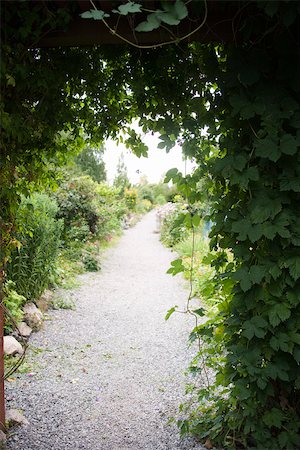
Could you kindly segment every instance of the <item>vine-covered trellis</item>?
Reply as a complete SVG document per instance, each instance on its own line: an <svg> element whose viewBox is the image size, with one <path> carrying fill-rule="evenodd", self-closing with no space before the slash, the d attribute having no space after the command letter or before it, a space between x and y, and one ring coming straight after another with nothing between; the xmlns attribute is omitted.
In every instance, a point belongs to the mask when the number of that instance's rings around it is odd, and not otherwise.
<svg viewBox="0 0 300 450"><path fill-rule="evenodd" d="M192 331L192 336L202 337L207 364L213 364L218 373L214 388L197 391L199 403L181 423L182 428L201 437L210 436L214 442L227 448L294 449L299 445L300 389L300 72L299 22L300 3L296 1L238 2L238 13L232 19L237 42L209 44L179 42L162 48L141 49L123 45L109 48L29 49L47 30L67 25L71 12L60 8L49 15L42 7L28 8L28 3L8 2L5 8L2 59L2 80L1 220L2 271L13 243L14 215L20 194L29 192L33 184L51 176L50 163L59 161L74 141L79 145L83 131L95 141L117 132L122 125L137 116L143 129L161 132L161 148L169 149L178 139L182 144L183 151L197 160L198 168L194 174L185 178L174 172L174 177L191 203L198 199L197 182L206 173L213 202L211 244L216 253L211 261L220 273L211 283L220 299L218 315ZM139 153L145 151L143 146L133 133L129 139ZM136 8L127 14L137 13Z"/></svg>

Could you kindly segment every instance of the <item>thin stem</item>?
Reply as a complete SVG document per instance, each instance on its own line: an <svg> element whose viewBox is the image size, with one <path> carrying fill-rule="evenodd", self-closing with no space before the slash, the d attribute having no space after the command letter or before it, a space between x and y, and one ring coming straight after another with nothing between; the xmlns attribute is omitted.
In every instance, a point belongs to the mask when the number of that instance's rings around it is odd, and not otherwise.
<svg viewBox="0 0 300 450"><path fill-rule="evenodd" d="M195 29L189 33L181 37L176 38L173 40L168 41L160 43L161 44L147 45L142 45L134 43L118 33L117 31L111 28L104 18L101 19L106 27L110 30L111 33L128 44L134 47L141 49L151 49L164 46L167 45L179 43L181 41L189 38L190 37L202 28L206 22L208 13L207 2L207 0L204 0L204 4L205 10L204 17L200 25ZM95 10L98 10L92 0L90 0L90 2ZM169 30L168 31L172 34Z"/></svg>

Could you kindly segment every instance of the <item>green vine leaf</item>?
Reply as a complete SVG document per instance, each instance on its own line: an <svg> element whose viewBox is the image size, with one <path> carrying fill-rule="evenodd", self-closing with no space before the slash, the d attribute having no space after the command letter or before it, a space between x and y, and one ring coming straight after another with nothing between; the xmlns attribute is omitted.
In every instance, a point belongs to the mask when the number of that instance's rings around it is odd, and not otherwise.
<svg viewBox="0 0 300 450"><path fill-rule="evenodd" d="M202 308L198 308L198 309L191 311L195 314L196 314L201 317L205 316L205 310Z"/></svg>
<svg viewBox="0 0 300 450"><path fill-rule="evenodd" d="M177 174L179 173L177 168L173 168L169 170L168 170L165 176L165 183L167 183L179 175Z"/></svg>
<svg viewBox="0 0 300 450"><path fill-rule="evenodd" d="M280 183L280 190L283 191L289 191L300 192L300 177L296 177L294 178L287 178L283 179Z"/></svg>
<svg viewBox="0 0 300 450"><path fill-rule="evenodd" d="M123 5L120 5L118 8L118 12L122 15L127 15L130 13L137 13L141 12L142 5L134 2L129 1L129 2Z"/></svg>
<svg viewBox="0 0 300 450"><path fill-rule="evenodd" d="M252 282L256 284L260 284L266 273L266 269L264 266L260 265L254 265L256 266L251 266L249 270L249 277Z"/></svg>
<svg viewBox="0 0 300 450"><path fill-rule="evenodd" d="M262 223L271 218L272 220L282 209L281 199L277 198L273 199L266 195L262 192L256 199L254 199L251 205L251 212L250 217L254 224Z"/></svg>
<svg viewBox="0 0 300 450"><path fill-rule="evenodd" d="M296 280L300 278L300 256L296 256L288 258L283 262L282 266L288 268L289 271L294 280Z"/></svg>
<svg viewBox="0 0 300 450"><path fill-rule="evenodd" d="M178 19L181 20L182 20L188 16L188 10L184 2L180 0L176 0L174 7L174 10Z"/></svg>
<svg viewBox="0 0 300 450"><path fill-rule="evenodd" d="M185 268L182 262L182 259L178 259L171 262L171 266L166 273L171 274L174 276L179 273L182 272L184 272Z"/></svg>
<svg viewBox="0 0 300 450"><path fill-rule="evenodd" d="M266 332L265 328L266 328L268 324L264 318L260 316L255 316L249 320L244 322L242 335L246 337L249 341L250 340L255 336L259 338L263 338L266 334Z"/></svg>
<svg viewBox="0 0 300 450"><path fill-rule="evenodd" d="M285 134L280 141L280 149L282 153L289 155L293 155L297 153L299 147L299 143L297 141L293 136L289 134Z"/></svg>
<svg viewBox="0 0 300 450"><path fill-rule="evenodd" d="M149 32L160 27L161 23L161 19L158 17L156 13L152 13L147 16L147 20L142 22L135 27L135 31L140 32Z"/></svg>
<svg viewBox="0 0 300 450"><path fill-rule="evenodd" d="M272 326L275 327L280 323L286 320L290 317L291 313L289 306L283 303L282 303L274 305L270 310L269 309L268 316L269 320Z"/></svg>
<svg viewBox="0 0 300 450"><path fill-rule="evenodd" d="M284 418L284 414L280 409L276 408L272 408L271 410L265 413L263 417L263 421L267 426L272 427L280 428L283 420Z"/></svg>
<svg viewBox="0 0 300 450"><path fill-rule="evenodd" d="M192 220L192 222L193 226L197 228L200 225L201 219L199 215L193 215Z"/></svg>
<svg viewBox="0 0 300 450"><path fill-rule="evenodd" d="M149 32L160 27L161 22L168 24L166 25L174 26L178 25L182 19L188 16L188 10L186 6L182 0L178 0L173 4L167 2L161 3L165 11L159 10L152 13L147 16L147 20L140 23L135 29L138 32Z"/></svg>
<svg viewBox="0 0 300 450"><path fill-rule="evenodd" d="M275 162L280 158L281 154L280 148L277 141L278 140L273 137L267 137L265 138L260 140L255 143L256 153L257 156L263 157Z"/></svg>
<svg viewBox="0 0 300 450"><path fill-rule="evenodd" d="M180 20L175 17L171 14L166 12L161 12L157 13L157 17L161 20L160 21L172 26L177 25L180 23Z"/></svg>
<svg viewBox="0 0 300 450"><path fill-rule="evenodd" d="M169 309L165 317L166 322L174 312L176 312L177 305L175 305L175 306Z"/></svg>
<svg viewBox="0 0 300 450"><path fill-rule="evenodd" d="M252 286L253 283L250 277L249 272L246 268L242 267L243 268L239 268L232 276L233 280L239 281L240 283L241 289L245 292L249 290Z"/></svg>
<svg viewBox="0 0 300 450"><path fill-rule="evenodd" d="M110 15L101 10L92 10L88 11L84 11L86 12L80 14L81 17L85 19L88 19L101 20L104 18L110 17Z"/></svg>

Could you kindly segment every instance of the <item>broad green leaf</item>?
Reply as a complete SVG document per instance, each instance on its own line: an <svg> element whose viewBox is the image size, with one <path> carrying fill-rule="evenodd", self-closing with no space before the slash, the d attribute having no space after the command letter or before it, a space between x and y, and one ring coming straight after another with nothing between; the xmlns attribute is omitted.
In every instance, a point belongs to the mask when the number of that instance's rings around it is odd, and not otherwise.
<svg viewBox="0 0 300 450"><path fill-rule="evenodd" d="M254 337L254 335L258 337L258 338L262 338L265 336L266 332L265 328L266 328L268 324L264 318L260 316L257 316L253 317L249 320L245 322L243 326L243 330L242 334L250 340Z"/></svg>
<svg viewBox="0 0 300 450"><path fill-rule="evenodd" d="M232 163L234 168L240 171L242 171L245 167L247 163L247 158L243 155L237 155L237 156L232 158Z"/></svg>
<svg viewBox="0 0 300 450"><path fill-rule="evenodd" d="M141 32L149 32L160 27L161 21L159 18L156 14L157 13L152 13L147 16L147 21L141 22L140 25L139 23L135 29L136 31Z"/></svg>
<svg viewBox="0 0 300 450"><path fill-rule="evenodd" d="M277 139L273 137L267 137L265 138L257 141L255 145L256 151L256 155L262 157L269 159L274 162L275 162L280 158L281 154Z"/></svg>
<svg viewBox="0 0 300 450"><path fill-rule="evenodd" d="M269 411L268 411L264 414L262 419L265 424L270 427L282 428L281 427L281 425L284 418L284 413L279 409L274 407Z"/></svg>
<svg viewBox="0 0 300 450"><path fill-rule="evenodd" d="M281 270L277 264L274 264L269 270L269 272L273 279L276 280L281 274L282 273Z"/></svg>
<svg viewBox="0 0 300 450"><path fill-rule="evenodd" d="M176 15L179 20L181 20L188 16L188 10L185 4L182 0L176 0L174 7Z"/></svg>
<svg viewBox="0 0 300 450"><path fill-rule="evenodd" d="M289 443L290 441L290 433L287 431L283 431L279 434L278 438L279 444L281 449L285 449ZM271 2L269 3L274 3L272 2Z"/></svg>
<svg viewBox="0 0 300 450"><path fill-rule="evenodd" d="M95 20L101 20L104 18L109 17L109 14L108 14L101 10L89 10L91 11L87 11L79 15L83 18L91 18Z"/></svg>
<svg viewBox="0 0 300 450"><path fill-rule="evenodd" d="M294 280L296 280L300 278L300 256L296 256L288 258L284 261L284 267L288 268L289 271Z"/></svg>
<svg viewBox="0 0 300 450"><path fill-rule="evenodd" d="M266 273L266 269L265 267L261 265L256 265L258 266L251 266L249 270L249 276L252 282L258 284L261 282L264 277Z"/></svg>
<svg viewBox="0 0 300 450"><path fill-rule="evenodd" d="M287 298L289 302L292 306L297 306L299 304L300 300L300 292L289 291L288 293L287 291Z"/></svg>
<svg viewBox="0 0 300 450"><path fill-rule="evenodd" d="M93 18L92 11L85 11L85 12L80 14L81 17L85 19L89 19Z"/></svg>
<svg viewBox="0 0 300 450"><path fill-rule="evenodd" d="M267 321L261 316L254 316L251 320L254 325L260 328L266 328L268 325Z"/></svg>
<svg viewBox="0 0 300 450"><path fill-rule="evenodd" d="M141 9L142 5L134 2L129 1L128 3L119 6L118 9L121 15L127 15L130 13L137 13L141 12Z"/></svg>
<svg viewBox="0 0 300 450"><path fill-rule="evenodd" d="M290 190L296 192L300 192L300 177L296 177L298 178L287 178L283 179L280 183L280 190L283 191L288 191Z"/></svg>
<svg viewBox="0 0 300 450"><path fill-rule="evenodd" d="M165 176L165 182L167 183L172 179L178 174L178 170L177 168L173 168L169 170L168 171Z"/></svg>
<svg viewBox="0 0 300 450"><path fill-rule="evenodd" d="M276 226L269 222L264 222L266 223L261 224L262 232L263 235L269 239L273 240L277 233L277 231Z"/></svg>
<svg viewBox="0 0 300 450"><path fill-rule="evenodd" d="M263 226L260 224L253 224L252 227L249 228L247 232L249 237L250 241L254 243L255 242L259 240L263 235Z"/></svg>
<svg viewBox="0 0 300 450"><path fill-rule="evenodd" d="M178 259L171 262L171 266L166 273L171 274L174 276L179 273L184 271L185 269L185 268L182 262L182 259Z"/></svg>
<svg viewBox="0 0 300 450"><path fill-rule="evenodd" d="M289 306L283 303L280 303L275 305L269 310L268 314L269 320L272 326L275 327L280 323L286 320L290 317L291 313Z"/></svg>
<svg viewBox="0 0 300 450"><path fill-rule="evenodd" d="M232 227L232 231L238 233L238 234L237 238L242 241L246 240L248 235L249 230L251 230L252 224L249 220L248 218L244 219L243 219L233 222Z"/></svg>
<svg viewBox="0 0 300 450"><path fill-rule="evenodd" d="M264 390L266 387L268 383L267 380L260 377L256 380L258 387L262 390Z"/></svg>
<svg viewBox="0 0 300 450"><path fill-rule="evenodd" d="M275 350L276 351L280 350L279 349L279 343L278 339L274 336L272 336L272 338L270 340L270 344L271 348ZM276 318L277 320L277 315Z"/></svg>
<svg viewBox="0 0 300 450"><path fill-rule="evenodd" d="M201 219L199 215L194 215L192 218L192 223L194 227L198 227L200 223Z"/></svg>
<svg viewBox="0 0 300 450"><path fill-rule="evenodd" d="M293 355L298 364L300 364L300 348L295 348L293 352Z"/></svg>
<svg viewBox="0 0 300 450"><path fill-rule="evenodd" d="M160 12L156 14L158 15L157 16L160 20L160 21L172 26L177 25L180 23L180 20L175 17L174 16L173 14L166 12Z"/></svg>
<svg viewBox="0 0 300 450"><path fill-rule="evenodd" d="M292 349L294 345L289 336L285 333L280 333L277 335L279 347L282 351L286 352L290 352Z"/></svg>
<svg viewBox="0 0 300 450"><path fill-rule="evenodd" d="M175 311L176 311L177 305L175 305L175 306L169 309L165 317L166 322Z"/></svg>
<svg viewBox="0 0 300 450"><path fill-rule="evenodd" d="M289 336L292 341L293 342L299 345L300 347L300 333L295 332L291 332L290 331Z"/></svg>
<svg viewBox="0 0 300 450"><path fill-rule="evenodd" d="M254 328L251 322L249 321L245 323L243 329L244 327L244 329L242 333L248 340L251 340L254 336Z"/></svg>
<svg viewBox="0 0 300 450"><path fill-rule="evenodd" d="M254 224L262 223L271 218L272 219L281 211L282 205L280 199L273 199L265 195L261 195L253 200L251 204L252 208L250 215L250 217Z"/></svg>
<svg viewBox="0 0 300 450"><path fill-rule="evenodd" d="M193 310L193 314L194 313L202 317L203 316L205 316L205 310L203 308L199 308L195 310Z"/></svg>
<svg viewBox="0 0 300 450"><path fill-rule="evenodd" d="M240 268L232 275L233 279L240 282L241 289L245 292L249 290L253 284L250 278L248 270L245 268Z"/></svg>
<svg viewBox="0 0 300 450"><path fill-rule="evenodd" d="M288 155L292 155L296 154L299 147L298 148L298 144L296 140L292 135L288 134L285 134L280 141L280 148L281 152Z"/></svg>

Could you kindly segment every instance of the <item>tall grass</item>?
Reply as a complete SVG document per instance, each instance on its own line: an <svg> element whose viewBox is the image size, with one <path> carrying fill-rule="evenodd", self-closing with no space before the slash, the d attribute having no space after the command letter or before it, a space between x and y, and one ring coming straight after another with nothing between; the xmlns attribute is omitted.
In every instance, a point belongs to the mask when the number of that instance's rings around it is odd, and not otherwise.
<svg viewBox="0 0 300 450"><path fill-rule="evenodd" d="M202 231L193 236L191 234L177 244L174 248L178 255L182 258L185 269L184 276L190 280L191 273L191 267L193 267L192 274L193 296L200 298L207 306L211 306L215 303L215 299L208 293L208 286L210 286L210 280L214 275L214 269L209 265L203 263L203 258L209 251L209 240L203 237ZM192 262L192 254L193 256L193 265Z"/></svg>
<svg viewBox="0 0 300 450"><path fill-rule="evenodd" d="M60 244L60 239L62 227L62 221L55 218L57 211L57 204L45 194L39 194L35 193L29 198L23 198L18 213L18 231L16 234L16 238L19 243L19 247L13 252L7 268L7 278L15 283L15 288L17 292L25 297L29 300L37 299L43 292L48 285L54 270Z"/></svg>
<svg viewBox="0 0 300 450"><path fill-rule="evenodd" d="M194 257L198 259L204 256L209 250L209 243L208 239L202 238L202 234L196 233L193 241L193 235L189 235L174 246L174 250L182 257L191 257L194 250Z"/></svg>

